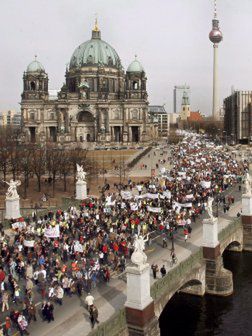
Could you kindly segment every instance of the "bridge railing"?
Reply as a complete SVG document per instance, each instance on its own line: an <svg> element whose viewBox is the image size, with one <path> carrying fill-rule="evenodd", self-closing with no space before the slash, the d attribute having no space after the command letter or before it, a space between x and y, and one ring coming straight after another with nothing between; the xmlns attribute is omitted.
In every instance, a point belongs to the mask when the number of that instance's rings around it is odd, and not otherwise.
<svg viewBox="0 0 252 336"><path fill-rule="evenodd" d="M202 262L203 258L202 248L201 248L196 252L194 253L175 267L175 268L169 271L166 276L156 281L151 287L151 295L154 300L154 301L159 299L165 292L172 291L175 287L178 282L178 280L185 276L188 273L195 267L200 263Z"/></svg>
<svg viewBox="0 0 252 336"><path fill-rule="evenodd" d="M218 240L220 241L224 241L240 227L242 226L241 219L242 218L236 218L227 226L218 233Z"/></svg>

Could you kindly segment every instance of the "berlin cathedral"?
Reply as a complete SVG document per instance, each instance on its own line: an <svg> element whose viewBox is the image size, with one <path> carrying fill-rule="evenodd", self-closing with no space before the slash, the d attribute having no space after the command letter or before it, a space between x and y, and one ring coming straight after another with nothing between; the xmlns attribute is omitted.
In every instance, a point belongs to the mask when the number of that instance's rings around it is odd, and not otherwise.
<svg viewBox="0 0 252 336"><path fill-rule="evenodd" d="M25 141L40 143L47 141L66 143L75 142L92 143L119 143L126 144L147 142L151 140L152 124L148 116L148 97L146 89L146 75L143 67L136 57L125 72L118 55L114 48L101 39L101 34L96 21L92 33L91 39L83 43L75 49L65 73L65 82L56 96L51 96L48 87L49 78L42 64L36 59L29 64L23 76L23 92L21 96L22 129Z"/></svg>

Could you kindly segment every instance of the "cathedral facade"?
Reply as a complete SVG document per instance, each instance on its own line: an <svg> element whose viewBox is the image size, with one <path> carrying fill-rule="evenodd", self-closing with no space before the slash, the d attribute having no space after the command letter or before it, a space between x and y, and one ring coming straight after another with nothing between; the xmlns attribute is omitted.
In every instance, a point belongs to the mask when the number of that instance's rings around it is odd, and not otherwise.
<svg viewBox="0 0 252 336"><path fill-rule="evenodd" d="M92 32L91 39L83 43L74 51L65 75L66 80L61 89L54 98L50 96L48 88L48 76L42 64L36 59L28 65L27 69L23 76L23 90L21 104L23 134L25 141L38 143L48 141L66 143L72 142L117 143L141 143L151 141L152 125L148 118L148 97L146 87L147 78L143 67L136 57L125 73L117 52L107 43L101 39L101 33L96 22Z"/></svg>

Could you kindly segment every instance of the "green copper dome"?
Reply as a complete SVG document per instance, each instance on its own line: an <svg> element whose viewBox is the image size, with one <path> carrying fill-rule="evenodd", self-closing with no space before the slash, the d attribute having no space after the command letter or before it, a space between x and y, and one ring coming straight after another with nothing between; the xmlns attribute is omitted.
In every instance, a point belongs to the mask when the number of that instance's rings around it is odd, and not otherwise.
<svg viewBox="0 0 252 336"><path fill-rule="evenodd" d="M144 72L144 69L140 62L137 60L137 56L135 56L135 60L128 66L127 72Z"/></svg>
<svg viewBox="0 0 252 336"><path fill-rule="evenodd" d="M113 67L120 69L122 68L120 59L117 53L114 48L110 46L107 42L101 40L101 35L97 23L92 32L92 36L91 40L85 42L75 49L70 61L70 69L77 67L81 67L91 65L102 65L106 66Z"/></svg>
<svg viewBox="0 0 252 336"><path fill-rule="evenodd" d="M38 61L37 60L35 55L35 60L31 62L28 66L26 71L29 72L45 72L45 70L42 64Z"/></svg>

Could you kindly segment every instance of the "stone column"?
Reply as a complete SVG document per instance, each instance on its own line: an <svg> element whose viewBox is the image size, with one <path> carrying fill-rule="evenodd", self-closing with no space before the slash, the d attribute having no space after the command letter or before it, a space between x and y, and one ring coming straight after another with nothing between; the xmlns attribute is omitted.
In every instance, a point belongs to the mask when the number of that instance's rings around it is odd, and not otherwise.
<svg viewBox="0 0 252 336"><path fill-rule="evenodd" d="M205 260L206 264L206 285L205 290L207 294L217 295L222 296L227 296L233 294L233 280L232 273L223 267L223 262L221 253L220 248L220 244L218 240L218 218L208 218L203 220L203 256Z"/></svg>
<svg viewBox="0 0 252 336"><path fill-rule="evenodd" d="M78 200L82 200L87 198L87 185L86 181L77 181L76 184L76 199Z"/></svg>
<svg viewBox="0 0 252 336"><path fill-rule="evenodd" d="M5 199L6 205L6 211L5 218L8 219L17 219L21 217L20 210L20 205L19 196L12 198L6 197L6 201Z"/></svg>
<svg viewBox="0 0 252 336"><path fill-rule="evenodd" d="M242 197L242 216L243 236L243 249L246 251L252 251L252 195L250 194L243 194Z"/></svg>
<svg viewBox="0 0 252 336"><path fill-rule="evenodd" d="M128 336L155 336L160 335L158 320L155 315L154 306L154 302L150 295L150 268L149 264L144 264L140 266L131 266L127 267L126 271L127 275L127 300L125 304L126 314L126 318L128 329Z"/></svg>

